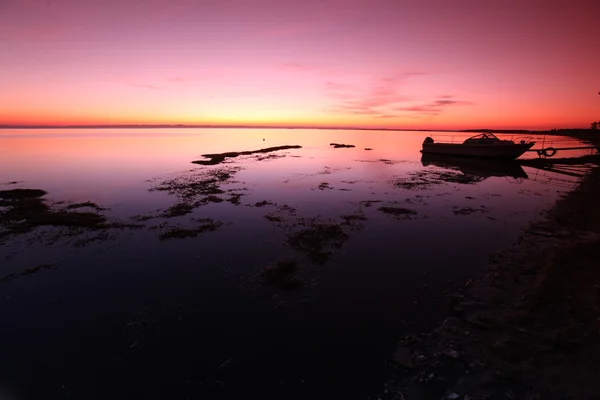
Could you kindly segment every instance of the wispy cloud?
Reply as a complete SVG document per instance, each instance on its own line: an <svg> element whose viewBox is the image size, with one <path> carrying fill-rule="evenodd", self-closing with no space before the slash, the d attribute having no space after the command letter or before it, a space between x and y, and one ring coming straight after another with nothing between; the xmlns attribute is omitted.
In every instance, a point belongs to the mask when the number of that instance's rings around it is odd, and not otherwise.
<svg viewBox="0 0 600 400"><path fill-rule="evenodd" d="M412 97L407 95L402 92L402 86L407 80L415 76L424 75L421 73L411 72L409 73L400 73L375 79L370 85L364 86L349 85L344 83L329 81L325 81L325 90L328 97L336 101L332 109L327 111L344 114L371 115L378 118L390 118L394 115L398 105L414 100Z"/></svg>
<svg viewBox="0 0 600 400"><path fill-rule="evenodd" d="M440 114L448 107L464 105L471 105L470 101L456 100L453 95L443 94L428 102L406 93L406 84L410 79L426 75L419 72L404 72L378 78L367 85L352 85L341 82L327 81L324 84L326 94L334 102L333 107L325 111L341 114L365 115L382 119L400 117L434 116Z"/></svg>
<svg viewBox="0 0 600 400"><path fill-rule="evenodd" d="M284 63L279 65L278 68L279 70L288 71L312 71L316 69L308 64L304 64L296 62L287 62L289 63Z"/></svg>
<svg viewBox="0 0 600 400"><path fill-rule="evenodd" d="M162 89L159 87L154 85L146 84L131 84L132 87L136 87L148 89L153 90L157 90Z"/></svg>
<svg viewBox="0 0 600 400"><path fill-rule="evenodd" d="M463 105L472 105L472 103L467 101L454 100L453 96L445 95L440 97L440 99L432 101L428 103L406 107L401 107L397 108L397 111L402 111L425 114L432 115L438 115L442 113L443 109L450 106Z"/></svg>

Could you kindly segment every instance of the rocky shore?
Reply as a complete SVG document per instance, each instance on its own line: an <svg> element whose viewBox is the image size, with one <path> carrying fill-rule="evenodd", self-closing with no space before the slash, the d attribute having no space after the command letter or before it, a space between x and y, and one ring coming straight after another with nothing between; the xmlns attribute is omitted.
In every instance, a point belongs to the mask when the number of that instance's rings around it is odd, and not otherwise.
<svg viewBox="0 0 600 400"><path fill-rule="evenodd" d="M464 284L460 292L447 296L451 315L431 332L402 338L389 362L390 375L386 387L375 399L585 399L600 398L600 269L600 169L597 164L584 178L577 189L558 201L553 208L530 226L512 247L490 256L490 264L484 275ZM598 144L600 140L593 136L577 137Z"/></svg>

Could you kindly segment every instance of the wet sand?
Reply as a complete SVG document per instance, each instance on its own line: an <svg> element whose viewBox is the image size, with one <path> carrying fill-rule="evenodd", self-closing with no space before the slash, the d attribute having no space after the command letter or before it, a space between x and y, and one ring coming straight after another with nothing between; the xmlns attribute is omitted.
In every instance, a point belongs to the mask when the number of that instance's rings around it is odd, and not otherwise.
<svg viewBox="0 0 600 400"><path fill-rule="evenodd" d="M450 316L431 332L403 337L389 361L389 380L383 392L372 398L394 399L587 399L600 397L600 382L597 378L600 361L600 214L598 203L600 196L600 169L597 157L587 157L585 162L593 161L597 166L584 179L576 190L557 201L554 207L526 230L515 245L490 256L490 264L484 276L465 282L459 292L447 295ZM592 138L596 145L600 140Z"/></svg>

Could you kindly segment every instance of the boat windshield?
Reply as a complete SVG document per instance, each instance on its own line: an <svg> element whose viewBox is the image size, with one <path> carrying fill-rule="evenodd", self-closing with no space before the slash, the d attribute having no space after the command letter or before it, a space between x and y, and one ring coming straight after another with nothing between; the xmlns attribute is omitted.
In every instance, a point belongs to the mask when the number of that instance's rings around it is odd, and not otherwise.
<svg viewBox="0 0 600 400"><path fill-rule="evenodd" d="M465 140L463 144L481 144L492 143L501 142L501 140L497 138L494 134L490 133L483 133L478 135L477 135Z"/></svg>

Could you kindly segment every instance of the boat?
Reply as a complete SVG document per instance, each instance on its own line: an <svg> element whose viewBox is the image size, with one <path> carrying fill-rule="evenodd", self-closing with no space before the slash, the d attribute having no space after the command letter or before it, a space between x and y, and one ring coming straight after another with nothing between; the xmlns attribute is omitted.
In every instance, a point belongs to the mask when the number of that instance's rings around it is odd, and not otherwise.
<svg viewBox="0 0 600 400"><path fill-rule="evenodd" d="M536 144L529 138L523 138L517 141L509 140L502 140L491 133L482 133L469 138L462 143L435 142L433 138L427 136L422 145L422 154L437 154L490 159L505 160L515 160Z"/></svg>
<svg viewBox="0 0 600 400"><path fill-rule="evenodd" d="M421 159L422 166L432 166L459 171L463 174L484 179L492 177L504 177L518 179L526 179L529 177L517 161L509 160L487 159L434 154L428 154L424 153Z"/></svg>

